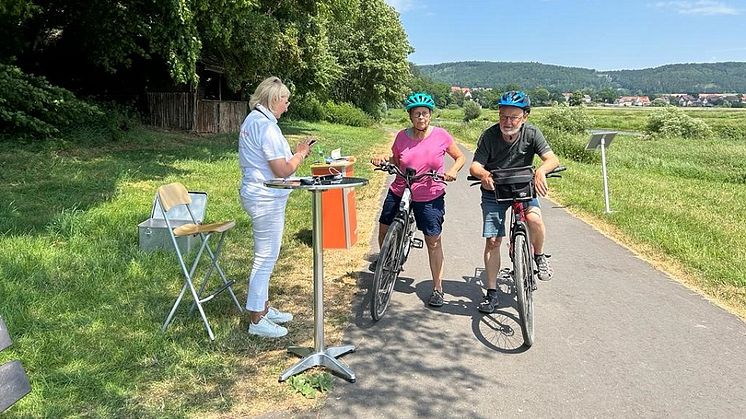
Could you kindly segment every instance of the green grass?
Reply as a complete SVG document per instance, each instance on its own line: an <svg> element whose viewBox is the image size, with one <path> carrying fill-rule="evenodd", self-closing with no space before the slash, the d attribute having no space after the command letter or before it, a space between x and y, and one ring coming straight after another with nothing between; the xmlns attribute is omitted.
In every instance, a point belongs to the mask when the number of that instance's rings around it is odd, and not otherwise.
<svg viewBox="0 0 746 419"><path fill-rule="evenodd" d="M22 416L45 417L84 416L177 416L221 412L244 416L282 407L307 406L309 402L286 384L277 384L277 377L292 360L284 353L287 344L308 341L312 327L311 300L310 197L296 192L289 201L283 249L270 290L274 302L301 315L288 337L274 342L250 338L245 332L246 322L224 294L206 304L206 310L217 339L211 344L198 316L188 317L183 303L172 326L163 334L159 329L183 282L173 253L145 253L138 249L137 224L149 217L156 187L177 180L192 190L208 191L207 220L236 219L237 227L229 233L221 263L228 276L237 280L235 290L240 302L244 303L252 247L250 224L236 197L239 180L236 135L201 137L137 129L118 143L91 148L69 145L62 147L6 146L0 154L0 195L4 197L0 206L0 313L7 323L15 345L0 354L0 363L19 358L30 375L33 391L8 412ZM326 150L341 146L343 153L364 156L368 148L388 141L381 129L360 129L328 124L289 123L283 129L292 142L305 135L315 135ZM334 324L343 324L350 307L330 305L328 315ZM372 174L367 165L356 165L356 173L367 178ZM309 173L310 159L298 173Z"/></svg>

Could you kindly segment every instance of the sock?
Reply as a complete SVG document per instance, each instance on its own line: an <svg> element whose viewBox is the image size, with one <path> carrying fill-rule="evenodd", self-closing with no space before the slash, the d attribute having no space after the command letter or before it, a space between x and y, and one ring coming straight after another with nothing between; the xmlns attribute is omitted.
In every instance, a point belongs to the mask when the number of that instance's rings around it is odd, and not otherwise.
<svg viewBox="0 0 746 419"><path fill-rule="evenodd" d="M487 294L488 296L493 295L497 293L497 290L495 289L487 289Z"/></svg>

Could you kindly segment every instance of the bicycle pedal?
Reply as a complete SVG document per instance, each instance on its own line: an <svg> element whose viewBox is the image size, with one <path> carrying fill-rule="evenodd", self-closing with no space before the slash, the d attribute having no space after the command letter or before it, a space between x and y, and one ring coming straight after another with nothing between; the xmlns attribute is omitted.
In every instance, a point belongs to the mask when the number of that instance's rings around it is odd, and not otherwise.
<svg viewBox="0 0 746 419"><path fill-rule="evenodd" d="M422 239L416 238L412 238L411 241L411 245L413 248L422 249L424 245L424 243Z"/></svg>

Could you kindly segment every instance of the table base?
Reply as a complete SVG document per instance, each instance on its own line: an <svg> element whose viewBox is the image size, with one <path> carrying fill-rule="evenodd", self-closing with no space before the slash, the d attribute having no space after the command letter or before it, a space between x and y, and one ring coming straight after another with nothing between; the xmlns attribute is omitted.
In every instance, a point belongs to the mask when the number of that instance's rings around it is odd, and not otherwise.
<svg viewBox="0 0 746 419"><path fill-rule="evenodd" d="M333 373L353 383L357 380L353 371L345 364L336 358L355 351L355 345L347 345L343 346L326 348L325 350L317 351L313 348L296 346L292 346L288 348L288 352L304 358L286 370L280 377L279 381L282 382L294 375L316 366L321 366L327 368Z"/></svg>

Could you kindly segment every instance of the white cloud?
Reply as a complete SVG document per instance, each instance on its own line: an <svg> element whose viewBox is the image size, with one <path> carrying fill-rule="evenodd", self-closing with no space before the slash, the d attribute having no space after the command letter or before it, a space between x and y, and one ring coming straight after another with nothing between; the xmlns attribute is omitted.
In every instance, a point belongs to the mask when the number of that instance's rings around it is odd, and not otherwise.
<svg viewBox="0 0 746 419"><path fill-rule="evenodd" d="M741 14L741 10L728 5L724 2L712 0L697 0L695 1L665 1L657 2L656 5L659 8L674 10L680 14L689 15L703 15L707 16L716 15L737 15Z"/></svg>

